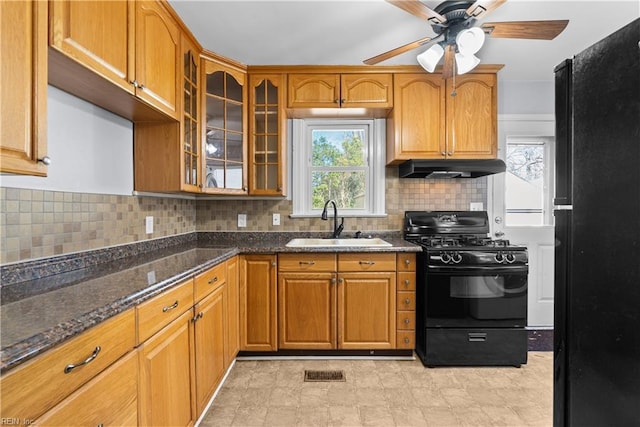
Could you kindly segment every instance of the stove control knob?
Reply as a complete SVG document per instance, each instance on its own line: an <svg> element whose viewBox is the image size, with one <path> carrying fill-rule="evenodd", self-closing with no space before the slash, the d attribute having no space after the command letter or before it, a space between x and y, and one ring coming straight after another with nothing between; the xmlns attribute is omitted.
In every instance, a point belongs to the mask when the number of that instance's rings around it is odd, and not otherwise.
<svg viewBox="0 0 640 427"><path fill-rule="evenodd" d="M516 256L515 255L511 253L507 253L505 256L505 258L506 262L510 264L516 261Z"/></svg>
<svg viewBox="0 0 640 427"><path fill-rule="evenodd" d="M453 263L457 264L461 262L463 258L462 259L462 255L458 252L454 252L451 258L451 259L453 262Z"/></svg>
<svg viewBox="0 0 640 427"><path fill-rule="evenodd" d="M441 255L441 259L444 264L446 264L450 263L452 259L451 260L451 255L447 252L442 252Z"/></svg>
<svg viewBox="0 0 640 427"><path fill-rule="evenodd" d="M503 263L505 261L502 252L498 252L494 257L495 261L499 263Z"/></svg>

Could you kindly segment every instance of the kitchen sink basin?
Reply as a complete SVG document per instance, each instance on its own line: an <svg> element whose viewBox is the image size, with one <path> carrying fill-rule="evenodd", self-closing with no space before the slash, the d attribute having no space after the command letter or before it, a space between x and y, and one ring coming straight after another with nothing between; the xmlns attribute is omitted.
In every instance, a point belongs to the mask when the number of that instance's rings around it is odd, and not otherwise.
<svg viewBox="0 0 640 427"><path fill-rule="evenodd" d="M286 247L298 248L309 247L389 247L393 245L384 240L379 238L336 238L338 239L330 238L297 238L290 241L286 244Z"/></svg>

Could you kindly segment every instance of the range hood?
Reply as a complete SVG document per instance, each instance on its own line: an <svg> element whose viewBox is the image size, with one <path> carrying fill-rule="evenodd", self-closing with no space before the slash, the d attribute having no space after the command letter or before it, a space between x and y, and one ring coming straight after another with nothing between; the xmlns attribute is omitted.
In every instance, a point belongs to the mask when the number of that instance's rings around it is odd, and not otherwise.
<svg viewBox="0 0 640 427"><path fill-rule="evenodd" d="M399 165L399 178L475 178L498 173L505 172L506 168L506 164L500 159L446 159L439 160L418 159L414 160L409 160Z"/></svg>

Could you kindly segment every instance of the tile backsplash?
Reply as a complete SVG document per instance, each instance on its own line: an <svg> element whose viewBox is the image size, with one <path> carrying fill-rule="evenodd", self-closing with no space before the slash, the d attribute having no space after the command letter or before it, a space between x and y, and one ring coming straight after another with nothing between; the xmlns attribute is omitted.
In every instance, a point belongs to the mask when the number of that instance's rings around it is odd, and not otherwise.
<svg viewBox="0 0 640 427"><path fill-rule="evenodd" d="M318 218L290 218L291 200L197 200L155 197L110 195L10 188L0 187L0 264L75 252L199 231L320 231L329 229L329 225ZM469 210L470 202L487 202L487 178L446 180L398 179L397 168L386 168L386 218L345 218L345 232L364 231L401 231L404 210ZM148 236L145 232L145 216L154 216L154 232ZM247 228L237 228L237 213L247 213ZM280 213L281 226L272 226L272 213Z"/></svg>

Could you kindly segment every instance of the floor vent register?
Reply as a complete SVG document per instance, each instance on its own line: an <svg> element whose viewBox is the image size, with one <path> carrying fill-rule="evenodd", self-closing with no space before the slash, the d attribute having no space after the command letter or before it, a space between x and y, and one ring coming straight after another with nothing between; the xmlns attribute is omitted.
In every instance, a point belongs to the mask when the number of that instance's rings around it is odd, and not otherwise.
<svg viewBox="0 0 640 427"><path fill-rule="evenodd" d="M346 381L345 375L344 371L340 370L305 370L304 381L307 382L342 382Z"/></svg>

